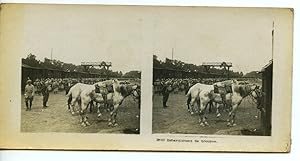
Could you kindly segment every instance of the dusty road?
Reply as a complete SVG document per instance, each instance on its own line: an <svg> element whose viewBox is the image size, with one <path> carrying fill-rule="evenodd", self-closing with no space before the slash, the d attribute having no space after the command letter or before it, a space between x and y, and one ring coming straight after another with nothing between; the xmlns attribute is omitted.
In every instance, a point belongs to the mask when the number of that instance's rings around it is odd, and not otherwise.
<svg viewBox="0 0 300 161"><path fill-rule="evenodd" d="M34 98L32 109L31 111L26 111L25 106L24 97L22 97L21 104L22 104L21 111L21 132L57 132L80 133L132 133L134 134L139 133L140 110L138 109L138 105L131 96L127 97L122 104L120 108L117 116L117 120L119 125L115 127L108 126L109 112L103 112L101 119L97 118L96 108L93 113L88 113L89 123L90 121L91 125L87 127L82 127L79 122L80 116L78 115L72 116L70 112L67 109L67 105L66 103L67 99L64 92L60 92L57 94L50 93L48 104L50 106L43 110L42 107L42 96L37 95Z"/></svg>

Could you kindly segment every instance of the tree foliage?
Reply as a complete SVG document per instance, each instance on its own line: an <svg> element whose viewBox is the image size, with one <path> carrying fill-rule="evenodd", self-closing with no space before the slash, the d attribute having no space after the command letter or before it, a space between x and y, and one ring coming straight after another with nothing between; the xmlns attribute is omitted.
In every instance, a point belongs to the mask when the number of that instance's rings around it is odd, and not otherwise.
<svg viewBox="0 0 300 161"><path fill-rule="evenodd" d="M165 61L158 60L158 58L155 54L153 57L153 67L156 68L172 69L184 71L189 72L211 72L209 73L220 74L224 74L224 75L228 72L221 68L210 68L209 71L207 71L207 69L201 65L198 65L186 63L179 60L173 60L166 58ZM229 72L230 77L242 77L244 73L240 72L235 72L231 70Z"/></svg>
<svg viewBox="0 0 300 161"><path fill-rule="evenodd" d="M262 73L256 71L252 71L250 72L245 74L244 77L250 78L248 77L253 78L261 78L262 77Z"/></svg>
<svg viewBox="0 0 300 161"><path fill-rule="evenodd" d="M33 67L41 68L58 70L70 72L82 72L97 73L97 74L105 76L108 75L113 78L127 77L128 78L140 78L140 73L139 71L139 75L135 73L138 73L138 71L131 71L127 73L124 74L120 71L116 71L108 70L108 71L102 68L88 67L86 68L80 65L76 65L71 63L65 63L59 60L55 60L55 59L52 60L48 58L44 58L44 61L41 61L37 60L35 55L31 53L25 58L22 58L22 64L25 64L30 66Z"/></svg>
<svg viewBox="0 0 300 161"><path fill-rule="evenodd" d="M131 71L126 73L125 73L123 77L128 78L141 78L141 72L139 71Z"/></svg>

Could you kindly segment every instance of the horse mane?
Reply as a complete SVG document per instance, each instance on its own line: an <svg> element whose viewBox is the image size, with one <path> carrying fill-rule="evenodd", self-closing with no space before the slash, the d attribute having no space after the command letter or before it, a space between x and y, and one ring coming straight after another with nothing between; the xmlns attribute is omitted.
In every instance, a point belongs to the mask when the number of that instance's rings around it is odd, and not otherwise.
<svg viewBox="0 0 300 161"><path fill-rule="evenodd" d="M238 93L243 97L245 97L249 95L251 91L251 86L249 85L238 85L234 87L234 91Z"/></svg>
<svg viewBox="0 0 300 161"><path fill-rule="evenodd" d="M120 85L117 89L118 93L119 91L123 97L128 97L126 96L130 95L133 90L132 85Z"/></svg>

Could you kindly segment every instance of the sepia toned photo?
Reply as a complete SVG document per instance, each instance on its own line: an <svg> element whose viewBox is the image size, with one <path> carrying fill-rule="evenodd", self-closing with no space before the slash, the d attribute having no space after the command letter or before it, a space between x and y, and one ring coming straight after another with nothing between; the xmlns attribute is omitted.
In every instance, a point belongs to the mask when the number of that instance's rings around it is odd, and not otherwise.
<svg viewBox="0 0 300 161"><path fill-rule="evenodd" d="M230 17L231 21L220 19L215 19L213 24L211 19L207 19L201 16L185 20L181 23L175 22L179 28L183 25L187 25L192 26L190 30L181 31L182 36L176 36L176 30L164 30L164 36L161 40L169 44L169 46L158 46L153 56L153 133L196 134L239 135L249 135L270 136L272 124L272 104L273 60L274 39L276 32L276 22L271 19L268 21L257 18L255 27L246 19L241 19L240 15L236 15L232 12L222 16ZM239 19L239 26L231 22L235 19Z"/></svg>
<svg viewBox="0 0 300 161"><path fill-rule="evenodd" d="M23 26L26 37L26 44L22 53L22 69L21 90L22 94L21 101L21 132L57 132L80 133L113 133L138 134L140 127L140 106L141 84L141 67L139 63L138 49L134 46L133 42L125 41L130 33L129 28L125 30L129 33L123 34L123 28L110 29L120 22L99 21L91 21L98 16L98 10L94 10L92 17L87 18L83 15L79 15L72 17L73 12L70 10L56 10L55 13L44 15L34 13L38 12L33 8L32 13L26 15L26 20L32 23L27 23Z"/></svg>
<svg viewBox="0 0 300 161"><path fill-rule="evenodd" d="M293 18L293 9L285 8L257 8L182 6L132 6L110 5L6 4L1 4L0 17L0 65L3 70L0 81L0 90L1 106L4 110L0 114L0 149L47 149L70 150L180 151L259 152L289 152L291 147L291 121Z"/></svg>

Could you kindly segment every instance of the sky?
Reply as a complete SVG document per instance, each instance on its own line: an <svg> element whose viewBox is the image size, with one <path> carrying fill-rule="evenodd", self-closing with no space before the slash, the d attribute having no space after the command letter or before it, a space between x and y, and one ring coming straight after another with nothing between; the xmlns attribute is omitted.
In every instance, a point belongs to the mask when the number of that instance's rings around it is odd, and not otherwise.
<svg viewBox="0 0 300 161"><path fill-rule="evenodd" d="M24 29L24 58L30 53L35 54L40 61L45 57L51 58L51 48L53 58L67 63L71 63L79 65L81 62L108 61L112 62L112 70L126 72L132 70L142 70L144 63L143 57L147 54L156 55L163 60L167 57L171 59L172 53L172 48L174 48L174 59L180 60L189 63L200 65L204 62L233 62L233 71L241 71L245 73L255 70L258 71L272 59L272 38L271 34L273 21L272 10L264 9L215 8L203 7L160 7L90 6L46 5L44 6L28 6L25 8L24 17L25 24ZM153 60L145 60L151 64ZM275 35L276 33L276 20L275 22Z"/></svg>

